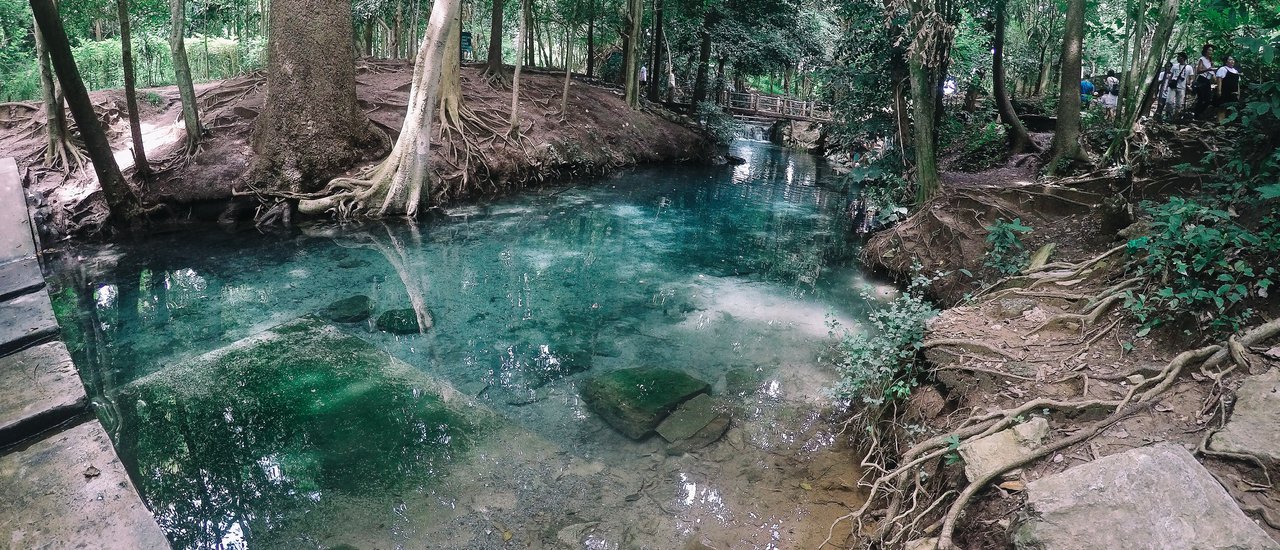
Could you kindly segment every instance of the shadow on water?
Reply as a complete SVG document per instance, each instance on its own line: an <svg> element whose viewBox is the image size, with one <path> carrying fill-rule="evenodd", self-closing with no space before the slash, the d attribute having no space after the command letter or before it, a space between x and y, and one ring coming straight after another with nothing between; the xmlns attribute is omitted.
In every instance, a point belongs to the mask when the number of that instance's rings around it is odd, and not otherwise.
<svg viewBox="0 0 1280 550"><path fill-rule="evenodd" d="M831 521L856 501L857 459L824 419L830 380L828 318L854 328L866 305L856 292L867 280L854 261L857 244L847 238L846 197L822 185L832 176L819 158L741 141L732 152L748 161L737 167L658 167L633 170L589 186L537 191L487 204L452 207L423 224L315 224L287 236L203 230L64 251L51 278L55 310L99 415L175 548L374 547L499 548L511 541L530 547L673 548L698 540L716 547L755 548L817 546ZM719 442L693 453L671 452L659 436L632 442L604 423L579 398L580 385L591 377L634 366L671 367L705 381L734 414L730 430ZM316 315L336 299L366 295L373 309L350 324L322 320ZM377 319L392 311L409 311L419 331L380 331Z"/></svg>

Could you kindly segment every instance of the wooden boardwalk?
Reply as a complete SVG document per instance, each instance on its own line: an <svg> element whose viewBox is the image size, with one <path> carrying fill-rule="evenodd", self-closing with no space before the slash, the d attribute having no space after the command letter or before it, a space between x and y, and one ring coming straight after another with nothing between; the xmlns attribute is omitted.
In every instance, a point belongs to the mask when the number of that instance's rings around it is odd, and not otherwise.
<svg viewBox="0 0 1280 550"><path fill-rule="evenodd" d="M832 120L832 110L829 104L820 102L799 100L780 96L774 96L755 93L734 93L724 92L719 103L728 111L732 113L768 118L802 121L825 122Z"/></svg>

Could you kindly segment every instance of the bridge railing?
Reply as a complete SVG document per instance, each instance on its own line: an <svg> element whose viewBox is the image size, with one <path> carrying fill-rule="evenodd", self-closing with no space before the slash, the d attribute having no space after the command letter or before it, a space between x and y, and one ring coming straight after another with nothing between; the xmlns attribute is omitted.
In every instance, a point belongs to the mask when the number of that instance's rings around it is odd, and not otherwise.
<svg viewBox="0 0 1280 550"><path fill-rule="evenodd" d="M810 119L826 121L832 119L832 112L829 104L818 102L793 99L782 97L751 93L726 93L723 103L727 108L731 109L756 113L778 115L784 118L801 119Z"/></svg>

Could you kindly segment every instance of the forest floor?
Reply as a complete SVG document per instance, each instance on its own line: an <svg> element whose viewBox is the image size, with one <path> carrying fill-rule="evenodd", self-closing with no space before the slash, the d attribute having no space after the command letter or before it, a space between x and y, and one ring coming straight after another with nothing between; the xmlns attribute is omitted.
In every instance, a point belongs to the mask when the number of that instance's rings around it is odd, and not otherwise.
<svg viewBox="0 0 1280 550"><path fill-rule="evenodd" d="M510 118L511 90L492 87L481 74L482 67L471 65L461 69L464 105L480 124L468 124L469 135L448 132L433 142L432 172L439 178L456 183L438 187L449 191L432 199L438 203L472 196L501 193L552 178L598 175L633 163L705 161L712 153L711 143L689 118L654 108L629 109L619 90L572 80L566 112L559 110L565 75L526 69L521 76L521 138L510 141L492 127ZM266 96L266 76L258 73L196 86L200 116L206 132L199 151L190 157L181 152L184 138L179 97L175 86L139 90L141 120L148 157L156 173L151 180L136 186L147 204L163 205L172 219L215 218L224 212L234 190L245 191L244 180L254 158L250 137ZM30 179L29 193L36 199L36 217L47 238L94 231L95 221L105 217L105 204L93 173L87 166L69 173L43 166L45 114L41 102L0 105L0 157L14 157ZM396 139L406 113L412 67L407 61L363 59L357 63L357 96L371 123ZM104 90L90 93L122 169L131 174L132 159L123 91ZM353 175L379 159L370 158L350 171Z"/></svg>
<svg viewBox="0 0 1280 550"><path fill-rule="evenodd" d="M1280 541L1280 493L1259 462L1206 449L1206 442L1229 418L1234 390L1245 377L1280 366L1280 353L1264 345L1249 352L1249 368L1233 368L1231 359L1181 364L1178 355L1220 342L1165 328L1139 338L1139 325L1123 307L1123 292L1146 284L1127 269L1126 232L1106 227L1104 199L1115 194L1121 182L1113 173L1074 178L1046 178L1012 165L976 174L944 173L942 194L904 222L871 238L863 253L868 264L898 276L910 276L913 262L920 261L926 274L946 272L933 286L936 299L948 308L928 324L924 356L935 376L932 384L914 390L906 411L932 411L923 418L903 420L928 426L920 441L933 436L940 456L919 467L921 472L947 480L944 485L958 490L966 486L964 464L942 459L941 438L973 427L984 414L1007 419L1005 426L1042 415L1050 422L1050 444L1084 435L1081 442L1041 454L977 490L957 522L953 542L960 548L1010 548L1010 528L1023 508L1025 484L1097 458L1160 442L1178 443L1193 453L1272 538ZM1029 252L1051 243L1056 247L1046 265L1007 278L984 265L986 228L999 219L1019 218L1034 230L1023 238ZM1167 168L1134 180L1133 201L1192 190ZM933 515L906 539L939 536ZM1187 152L1171 149L1163 164L1173 167ZM1143 407L1111 406L1150 393ZM1275 318L1276 308L1258 303L1264 321Z"/></svg>

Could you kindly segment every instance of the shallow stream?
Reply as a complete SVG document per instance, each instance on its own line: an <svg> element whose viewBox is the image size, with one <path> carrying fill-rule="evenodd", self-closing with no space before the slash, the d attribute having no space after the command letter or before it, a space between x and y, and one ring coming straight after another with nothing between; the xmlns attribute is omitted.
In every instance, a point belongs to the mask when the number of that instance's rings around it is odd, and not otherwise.
<svg viewBox="0 0 1280 550"><path fill-rule="evenodd" d="M68 248L57 252L50 281L56 312L100 418L116 442L123 461L175 548L813 548L823 541L831 521L857 503L857 460L824 412L830 403L822 391L831 381L829 320L855 328L867 305L859 291L866 285L843 213L846 197L828 185L836 178L817 157L741 141L731 151L748 162L736 167L660 167L636 169L597 182L550 186L479 205L451 207L415 224L318 224L290 233L227 232L213 227L159 235L141 241ZM650 365L682 371L710 384L710 393L732 410L732 425L721 440L697 451L674 454L659 435L633 442L589 411L579 395L583 381L611 370ZM366 321L336 324L313 317L332 302L355 295L370 297L375 313ZM399 335L378 330L375 319L396 308L432 325L424 334Z"/></svg>

